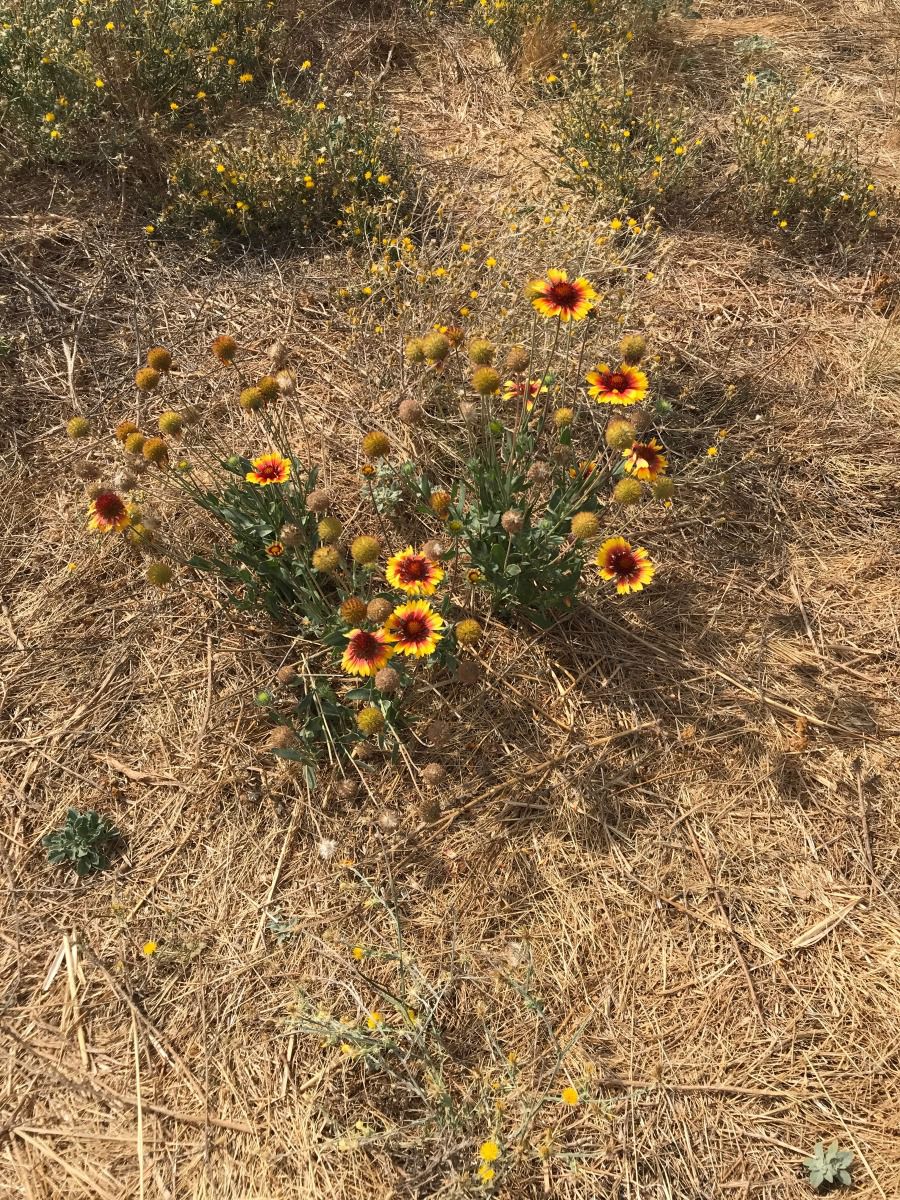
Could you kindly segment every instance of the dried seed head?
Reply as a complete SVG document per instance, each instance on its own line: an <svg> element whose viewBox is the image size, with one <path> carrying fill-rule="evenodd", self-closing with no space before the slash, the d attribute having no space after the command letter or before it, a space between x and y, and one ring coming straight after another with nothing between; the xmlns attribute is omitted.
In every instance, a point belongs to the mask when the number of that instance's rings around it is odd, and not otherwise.
<svg viewBox="0 0 900 1200"><path fill-rule="evenodd" d="M422 780L430 787L439 787L444 781L446 777L446 770L440 763L432 762L423 767L421 774Z"/></svg>
<svg viewBox="0 0 900 1200"><path fill-rule="evenodd" d="M146 357L146 362L147 366L161 373L167 373L171 370L172 364L172 355L166 348L157 346L148 350Z"/></svg>
<svg viewBox="0 0 900 1200"><path fill-rule="evenodd" d="M134 381L137 388L143 392L148 393L156 389L161 380L160 372L152 367L145 367L140 369L136 372Z"/></svg>
<svg viewBox="0 0 900 1200"><path fill-rule="evenodd" d="M550 480L551 472L549 465L542 461L537 461L532 464L527 473L526 477L530 483L539 486L544 484Z"/></svg>
<svg viewBox="0 0 900 1200"><path fill-rule="evenodd" d="M343 530L343 526L340 520L333 516L326 516L319 521L317 527L317 531L320 541L326 544L336 542L340 537Z"/></svg>
<svg viewBox="0 0 900 1200"><path fill-rule="evenodd" d="M456 639L459 644L467 646L476 644L483 636L483 628L479 622L472 618L466 618L456 623L455 628Z"/></svg>
<svg viewBox="0 0 900 1200"><path fill-rule="evenodd" d="M386 809L379 813L376 819L376 823L383 833L391 833L396 831L400 825L400 815L398 811L394 809Z"/></svg>
<svg viewBox="0 0 900 1200"><path fill-rule="evenodd" d="M261 391L258 387L252 386L243 389L240 393L239 398L239 404L244 411L255 412L263 408L264 404L264 397Z"/></svg>
<svg viewBox="0 0 900 1200"><path fill-rule="evenodd" d="M469 357L472 362L479 366L488 366L492 364L495 352L495 347L487 338L473 338L469 344Z"/></svg>
<svg viewBox="0 0 900 1200"><path fill-rule="evenodd" d="M362 449L367 458L378 459L385 457L390 451L390 440L384 432L380 431L372 431L364 436L362 440Z"/></svg>
<svg viewBox="0 0 900 1200"><path fill-rule="evenodd" d="M117 440L124 444L129 436L134 433L138 432L138 426L133 422L129 420L124 420L117 425L114 434Z"/></svg>
<svg viewBox="0 0 900 1200"><path fill-rule="evenodd" d="M342 620L351 628L358 626L366 619L367 609L366 603L358 597L354 596L349 596L340 606L340 612Z"/></svg>
<svg viewBox="0 0 900 1200"><path fill-rule="evenodd" d="M276 382L279 392L284 396L289 397L294 395L296 391L296 382L292 373L287 370L279 370L276 375Z"/></svg>
<svg viewBox="0 0 900 1200"><path fill-rule="evenodd" d="M363 566L372 566L377 562L381 549L380 543L377 538L366 535L361 535L353 540L351 547L351 555L354 561Z"/></svg>
<svg viewBox="0 0 900 1200"><path fill-rule="evenodd" d="M639 480L627 477L620 480L613 489L612 498L615 502L624 505L632 505L639 502L642 496L642 489Z"/></svg>
<svg viewBox="0 0 900 1200"><path fill-rule="evenodd" d="M501 516L501 526L510 536L514 536L520 533L524 526L524 519L522 514L519 510L513 509L509 509Z"/></svg>
<svg viewBox="0 0 900 1200"><path fill-rule="evenodd" d="M73 466L73 472L76 477L86 482L98 480L102 473L98 465L86 459L76 462Z"/></svg>
<svg viewBox="0 0 900 1200"><path fill-rule="evenodd" d="M271 732L268 741L269 748L273 750L286 750L294 748L296 744L296 738L291 728L286 725L277 725Z"/></svg>
<svg viewBox="0 0 900 1200"><path fill-rule="evenodd" d="M651 485L651 491L655 499L665 501L671 500L674 496L675 492L675 485L674 480L667 476L659 476Z"/></svg>
<svg viewBox="0 0 900 1200"><path fill-rule="evenodd" d="M393 610L393 605L388 599L381 597L376 597L369 601L367 608L367 615L369 620L377 624L383 624L391 614Z"/></svg>
<svg viewBox="0 0 900 1200"><path fill-rule="evenodd" d="M273 400L277 398L280 390L277 380L271 375L265 375L258 381L256 386L265 401Z"/></svg>
<svg viewBox="0 0 900 1200"><path fill-rule="evenodd" d="M317 571L326 574L335 572L340 564L340 554L336 548L330 545L321 546L313 552L311 560L313 568Z"/></svg>
<svg viewBox="0 0 900 1200"><path fill-rule="evenodd" d="M299 676L294 666L290 664L284 664L276 673L276 679L282 686L293 686L298 680Z"/></svg>
<svg viewBox="0 0 900 1200"><path fill-rule="evenodd" d="M431 746L435 748L440 748L446 745L452 735L452 726L448 722L438 719L434 719L427 724L425 731L425 735L426 739Z"/></svg>
<svg viewBox="0 0 900 1200"><path fill-rule="evenodd" d="M493 367L484 366L479 368L473 373L471 382L473 390L480 395L486 396L495 394L499 389L501 381L498 373Z"/></svg>
<svg viewBox="0 0 900 1200"><path fill-rule="evenodd" d="M406 399L400 403L398 410L398 417L404 424L416 426L421 424L424 416L424 409L421 403L414 399Z"/></svg>
<svg viewBox="0 0 900 1200"><path fill-rule="evenodd" d="M523 346L513 346L508 352L506 356L505 365L510 372L516 374L522 374L528 369L529 363L529 355Z"/></svg>
<svg viewBox="0 0 900 1200"><path fill-rule="evenodd" d="M142 455L146 440L145 436L139 432L135 432L128 435L124 443L124 448L129 454L136 455Z"/></svg>
<svg viewBox="0 0 900 1200"><path fill-rule="evenodd" d="M464 330L458 326L454 325L448 327L445 331L446 336L452 348L456 348L460 346L464 339Z"/></svg>
<svg viewBox="0 0 900 1200"><path fill-rule="evenodd" d="M439 800L435 797L427 797L420 803L419 812L422 821L428 824L434 824L439 820L442 814L441 806Z"/></svg>
<svg viewBox="0 0 900 1200"><path fill-rule="evenodd" d="M606 443L610 448L618 450L628 449L636 439L637 432L632 422L624 418L617 417L610 420L606 427L604 435Z"/></svg>
<svg viewBox="0 0 900 1200"><path fill-rule="evenodd" d="M442 543L436 540L429 540L422 547L422 553L427 557L437 562L444 553L444 547Z"/></svg>
<svg viewBox="0 0 900 1200"><path fill-rule="evenodd" d="M160 588L164 588L172 581L173 575L172 569L167 563L159 561L148 564L146 571L146 577L149 583Z"/></svg>
<svg viewBox="0 0 900 1200"><path fill-rule="evenodd" d="M310 492L306 499L306 506L309 511L317 514L327 512L331 506L332 500L330 493L324 489L317 489Z"/></svg>
<svg viewBox="0 0 900 1200"><path fill-rule="evenodd" d="M202 417L202 411L195 405L189 404L184 407L182 411L182 415L185 425L190 427L198 424Z"/></svg>
<svg viewBox="0 0 900 1200"><path fill-rule="evenodd" d="M646 354L647 348L646 339L641 335L634 334L623 337L619 345L619 352L623 361L632 366L639 364Z"/></svg>
<svg viewBox="0 0 900 1200"><path fill-rule="evenodd" d="M374 683L376 688L382 693L386 695L394 694L400 686L401 682L401 678L399 674L394 668L386 666L377 671L374 677Z"/></svg>
<svg viewBox="0 0 900 1200"><path fill-rule="evenodd" d="M452 499L450 493L442 490L440 491L434 491L430 494L428 502L431 509L440 519L445 520L449 514L449 510Z"/></svg>
<svg viewBox="0 0 900 1200"><path fill-rule="evenodd" d="M360 761L366 761L374 758L377 752L370 742L360 741L353 748L352 753L352 757Z"/></svg>
<svg viewBox="0 0 900 1200"><path fill-rule="evenodd" d="M234 338L229 335L220 335L214 339L211 345L211 350L214 356L224 365L232 365L236 356L238 348L237 344Z"/></svg>
<svg viewBox="0 0 900 1200"><path fill-rule="evenodd" d="M484 673L481 664L475 660L467 658L462 660L459 664L457 669L456 676L457 681L464 685L469 686L475 685L481 681Z"/></svg>
<svg viewBox="0 0 900 1200"><path fill-rule="evenodd" d="M346 778L338 781L335 789L338 796L341 800L350 801L356 798L359 792L360 788L358 780Z"/></svg>
<svg viewBox="0 0 900 1200"><path fill-rule="evenodd" d="M426 357L423 341L421 338L410 338L406 343L404 350L405 355L410 362L417 363L424 362Z"/></svg>
<svg viewBox="0 0 900 1200"><path fill-rule="evenodd" d="M443 334L436 332L426 336L422 341L423 352L426 359L434 363L443 362L449 354L451 347L450 339Z"/></svg>
<svg viewBox="0 0 900 1200"><path fill-rule="evenodd" d="M75 416L68 421L66 427L66 432L70 439L77 440L86 437L90 434L91 428L89 420L82 416Z"/></svg>
<svg viewBox="0 0 900 1200"><path fill-rule="evenodd" d="M116 473L113 480L116 490L120 492L127 493L132 491L136 487L137 481L136 477L129 471L122 470ZM147 522L147 518L145 518L145 525Z"/></svg>
<svg viewBox="0 0 900 1200"><path fill-rule="evenodd" d="M301 544L303 540L302 530L296 524L289 524L282 527L279 535L279 539L284 546L290 548L295 548Z"/></svg>
<svg viewBox="0 0 900 1200"><path fill-rule="evenodd" d="M165 441L161 438L150 438L145 441L142 452L144 459L160 468L168 465L168 447Z"/></svg>
<svg viewBox="0 0 900 1200"><path fill-rule="evenodd" d="M586 540L597 536L600 529L600 523L596 513L589 511L582 511L573 516L571 522L571 534L578 540Z"/></svg>
<svg viewBox="0 0 900 1200"><path fill-rule="evenodd" d="M287 349L284 343L279 340L275 340L267 349L266 354L273 367L277 372L284 364L287 358Z"/></svg>
<svg viewBox="0 0 900 1200"><path fill-rule="evenodd" d="M171 410L161 414L158 420L158 427L161 433L168 436L176 437L182 432L183 426L183 419L180 413Z"/></svg>
<svg viewBox="0 0 900 1200"><path fill-rule="evenodd" d="M463 401L460 405L460 413L464 423L469 429L473 429L479 424L481 413L478 405L470 401Z"/></svg>
<svg viewBox="0 0 900 1200"><path fill-rule="evenodd" d="M558 429L564 429L571 425L574 418L574 411L569 407L561 407L553 411L553 419L554 423Z"/></svg>
<svg viewBox="0 0 900 1200"><path fill-rule="evenodd" d="M364 707L357 715L356 722L361 732L366 736L375 736L383 730L385 723L384 713L374 705Z"/></svg>

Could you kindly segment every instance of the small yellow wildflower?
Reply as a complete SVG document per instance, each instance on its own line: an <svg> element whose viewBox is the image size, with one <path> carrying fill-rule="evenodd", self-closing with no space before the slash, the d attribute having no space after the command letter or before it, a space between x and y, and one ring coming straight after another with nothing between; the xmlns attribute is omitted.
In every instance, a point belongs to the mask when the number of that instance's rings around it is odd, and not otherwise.
<svg viewBox="0 0 900 1200"><path fill-rule="evenodd" d="M568 1086L562 1089L561 1095L561 1099L563 1103L569 1106L576 1106L579 1102L579 1095L577 1089L572 1086Z"/></svg>
<svg viewBox="0 0 900 1200"><path fill-rule="evenodd" d="M300 67L300 71L306 71L311 67L312 63L308 60L304 60Z"/></svg>
<svg viewBox="0 0 900 1200"><path fill-rule="evenodd" d="M150 235L155 232L155 226L152 224L148 224L144 226L144 230L145 234Z"/></svg>
<svg viewBox="0 0 900 1200"><path fill-rule="evenodd" d="M613 218L610 222L610 228L615 231L621 230L622 226L622 221L617 218Z"/></svg>
<svg viewBox="0 0 900 1200"><path fill-rule="evenodd" d="M55 113L49 112L44 115L44 121L49 123L55 121L56 117Z"/></svg>
<svg viewBox="0 0 900 1200"><path fill-rule="evenodd" d="M321 101L316 104L316 111L324 111L326 107L325 101Z"/></svg>
<svg viewBox="0 0 900 1200"><path fill-rule="evenodd" d="M60 133L58 129L54 129L50 131L50 138L54 140L58 139L60 137Z"/></svg>
<svg viewBox="0 0 900 1200"><path fill-rule="evenodd" d="M77 29L81 26L82 22L79 17L74 17L71 22L72 26Z"/></svg>
<svg viewBox="0 0 900 1200"><path fill-rule="evenodd" d="M250 84L253 80L253 74L249 72L243 72L239 77L239 84Z"/></svg>
<svg viewBox="0 0 900 1200"><path fill-rule="evenodd" d="M103 88L105 86L104 81L100 78L98 76L95 80L95 87L99 88Z"/></svg>
<svg viewBox="0 0 900 1200"><path fill-rule="evenodd" d="M485 266L488 268L492 268L496 266L497 261L493 256L489 256L485 261Z"/></svg>
<svg viewBox="0 0 900 1200"><path fill-rule="evenodd" d="M706 454L709 458L718 457L719 451L718 447L715 446L711 446L707 448Z"/></svg>
<svg viewBox="0 0 900 1200"><path fill-rule="evenodd" d="M143 954L148 957L153 955L158 950L158 943L154 940L151 939L144 943L142 950Z"/></svg>
<svg viewBox="0 0 900 1200"><path fill-rule="evenodd" d="M354 959L358 961L362 960L365 956L365 951L361 946L357 945L353 947L351 952Z"/></svg>
<svg viewBox="0 0 900 1200"><path fill-rule="evenodd" d="M478 1169L477 1173L480 1179L485 1183L489 1183L495 1178L495 1170L491 1167L483 1163Z"/></svg>
<svg viewBox="0 0 900 1200"><path fill-rule="evenodd" d="M499 1144L496 1140L491 1139L482 1143L479 1149L479 1154L482 1161L487 1162L492 1162L497 1160L500 1156L501 1152Z"/></svg>
<svg viewBox="0 0 900 1200"><path fill-rule="evenodd" d="M108 21L105 26L106 31L115 31L115 23L112 21Z"/></svg>
<svg viewBox="0 0 900 1200"><path fill-rule="evenodd" d="M376 1011L372 1011L367 1018L367 1025L370 1030L377 1030L383 1022L383 1018L381 1014Z"/></svg>

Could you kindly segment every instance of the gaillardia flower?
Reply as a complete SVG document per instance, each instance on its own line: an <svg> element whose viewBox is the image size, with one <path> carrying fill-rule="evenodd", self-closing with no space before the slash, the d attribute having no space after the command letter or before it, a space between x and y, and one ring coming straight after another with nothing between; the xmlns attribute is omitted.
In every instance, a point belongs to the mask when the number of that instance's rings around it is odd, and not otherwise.
<svg viewBox="0 0 900 1200"><path fill-rule="evenodd" d="M247 481L262 487L272 484L281 484L287 481L291 472L291 462L276 452L271 453L257 457L251 461L251 469L245 477Z"/></svg>
<svg viewBox="0 0 900 1200"><path fill-rule="evenodd" d="M385 635L399 653L411 656L422 657L433 653L442 637L441 631L445 624L443 619L431 606L427 601L415 600L395 608L385 624Z"/></svg>
<svg viewBox="0 0 900 1200"><path fill-rule="evenodd" d="M564 322L584 319L592 308L597 296L595 289L586 278L580 277L570 281L566 272L551 268L546 274L546 278L532 281L527 287L526 291L536 310L542 315L549 318L557 317Z"/></svg>
<svg viewBox="0 0 900 1200"><path fill-rule="evenodd" d="M508 379L502 385L502 400L518 402L524 400L526 411L530 412L533 408L535 399L541 394L546 393L547 388L540 379Z"/></svg>
<svg viewBox="0 0 900 1200"><path fill-rule="evenodd" d="M444 576L444 571L438 564L425 555L414 551L411 545L406 549L392 556L388 561L385 574L389 585L412 596L425 596L434 594L438 584Z"/></svg>
<svg viewBox="0 0 900 1200"><path fill-rule="evenodd" d="M283 556L285 552L285 545L280 541L275 541L266 545L265 550L266 555L272 558L277 558Z"/></svg>
<svg viewBox="0 0 900 1200"><path fill-rule="evenodd" d="M89 528L102 532L122 531L129 526L131 519L126 503L119 494L113 491L100 491L89 504L90 521Z"/></svg>
<svg viewBox="0 0 900 1200"><path fill-rule="evenodd" d="M375 675L387 662L394 652L383 630L368 631L357 628L352 630L347 634L348 644L344 651L341 662L342 669L351 674L366 677Z"/></svg>
<svg viewBox="0 0 900 1200"><path fill-rule="evenodd" d="M622 595L641 590L651 581L655 573L655 569L645 549L635 548L623 537L609 538L601 545L596 558L596 563L604 580L615 581L618 594Z"/></svg>
<svg viewBox="0 0 900 1200"><path fill-rule="evenodd" d="M640 480L652 482L665 472L668 462L662 446L654 437L646 442L635 441L630 448L623 451L624 467L626 472Z"/></svg>
<svg viewBox="0 0 900 1200"><path fill-rule="evenodd" d="M630 406L643 400L647 393L649 385L647 375L635 366L622 363L617 370L612 370L608 364L604 363L587 373L588 393L599 403L604 403Z"/></svg>

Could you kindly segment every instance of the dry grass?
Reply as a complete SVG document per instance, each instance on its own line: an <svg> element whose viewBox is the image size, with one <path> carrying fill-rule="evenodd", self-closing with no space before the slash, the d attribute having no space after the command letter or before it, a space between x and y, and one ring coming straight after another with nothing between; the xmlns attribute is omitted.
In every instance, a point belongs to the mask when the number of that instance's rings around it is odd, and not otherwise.
<svg viewBox="0 0 900 1200"><path fill-rule="evenodd" d="M59 178L52 193L21 185L2 218L3 291L15 357L4 360L0 424L5 445L0 576L3 1046L0 1196L50 1197L374 1198L476 1194L459 1172L476 1167L478 1142L575 1078L590 1100L569 1111L545 1104L500 1195L649 1200L809 1196L798 1162L820 1136L853 1149L859 1197L900 1195L898 1052L899 641L896 537L900 338L888 236L852 261L793 256L707 216L666 230L653 245L654 283L635 270L621 286L630 321L650 329L678 404L668 436L685 468L683 504L644 534L663 567L642 604L588 606L548 633L490 625L484 687L473 693L451 686L439 698L455 728L442 818L423 826L409 777L387 764L367 770L360 801L339 802L327 772L316 795L266 757L252 696L293 650L293 636L238 620L207 580L151 596L122 549L84 536L61 425L76 410L109 424L129 413L124 382L149 343L169 344L206 402L219 386L201 347L225 327L260 351L277 336L288 344L315 450L336 490L354 486L356 432L376 419L413 450L419 436L396 426L398 326L355 328L333 297L352 266L344 259L219 262L146 243L102 185ZM529 147L547 120L483 48L460 31L439 45L413 41L380 83L448 199L448 210L491 245L505 236L504 202L546 204L550 185ZM784 58L827 75L834 119L862 89L870 147L886 167L898 133L896 8L860 7L846 51L847 8L823 4L766 14L759 5L666 26L661 42L712 48L693 82L714 127L717 56L746 32L769 31ZM471 1096L473 1119L442 1139L427 1130L420 1107L290 1026L299 993L357 1021L397 979L391 922L344 859L401 915L407 954L452 1053L457 1094ZM79 886L48 866L40 842L71 806L100 809L128 835L114 869ZM578 1043L556 1075L542 1028L508 988L527 950L550 1026ZM491 1041L522 1064L503 1113L493 1112ZM542 265L543 244L503 242L517 278ZM281 944L266 929L273 911L297 925ZM400 830L385 835L373 819L387 807L401 812ZM549 1127L556 1147L543 1161L528 1150ZM718 428L728 429L717 466L703 455ZM339 842L337 859L318 857L322 837Z"/></svg>

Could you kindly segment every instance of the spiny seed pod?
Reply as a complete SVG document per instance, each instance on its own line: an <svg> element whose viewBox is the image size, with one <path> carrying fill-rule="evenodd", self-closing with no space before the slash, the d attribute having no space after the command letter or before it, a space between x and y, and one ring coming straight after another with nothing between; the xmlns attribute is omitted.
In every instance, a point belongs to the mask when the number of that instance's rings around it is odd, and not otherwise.
<svg viewBox="0 0 900 1200"><path fill-rule="evenodd" d="M350 596L341 603L340 608L340 613L343 621L350 627L355 627L359 625L366 619L367 609L366 603L360 598L356 596Z"/></svg>
<svg viewBox="0 0 900 1200"><path fill-rule="evenodd" d="M479 662L470 658L466 658L461 661L457 667L456 676L457 681L466 686L472 686L480 682L483 677L483 668Z"/></svg>
<svg viewBox="0 0 900 1200"><path fill-rule="evenodd" d="M211 351L216 358L224 365L233 365L237 353L238 347L234 338L228 335L220 335L213 340L211 347Z"/></svg>
<svg viewBox="0 0 900 1200"><path fill-rule="evenodd" d="M275 377L278 389L281 394L286 397L294 396L296 389L296 381L293 374L287 370L280 370Z"/></svg>
<svg viewBox="0 0 900 1200"><path fill-rule="evenodd" d="M290 664L284 664L276 673L276 679L282 686L293 686L298 680L299 676L294 666Z"/></svg>
<svg viewBox="0 0 900 1200"><path fill-rule="evenodd" d="M510 372L516 374L523 374L528 368L530 359L527 351L521 346L513 346L507 353L505 361L505 365Z"/></svg>
<svg viewBox="0 0 900 1200"><path fill-rule="evenodd" d="M452 726L446 721L438 719L434 719L427 724L425 731L425 735L426 739L431 746L435 748L440 748L446 745L452 735Z"/></svg>
<svg viewBox="0 0 900 1200"><path fill-rule="evenodd" d="M574 411L569 407L561 407L553 411L553 419L554 423L558 429L564 429L571 425L574 418Z"/></svg>
<svg viewBox="0 0 900 1200"><path fill-rule="evenodd" d="M549 481L551 475L551 471L549 465L542 461L537 461L531 465L526 475L527 480L532 484L540 486Z"/></svg>
<svg viewBox="0 0 900 1200"><path fill-rule="evenodd" d="M573 461L574 455L571 446L564 444L558 444L551 449L551 459L553 463L558 464L565 465Z"/></svg>
<svg viewBox="0 0 900 1200"><path fill-rule="evenodd" d="M422 553L427 557L437 562L443 555L445 548L442 543L436 540L430 540L423 544L422 549Z"/></svg>
<svg viewBox="0 0 900 1200"><path fill-rule="evenodd" d="M176 437L182 432L183 426L183 418L178 412L172 411L167 411L160 415L158 421L158 425L160 432L168 436Z"/></svg>
<svg viewBox="0 0 900 1200"><path fill-rule="evenodd" d="M642 410L636 411L633 418L634 424L638 433L643 433L652 427L653 423L653 418L651 413Z"/></svg>
<svg viewBox="0 0 900 1200"><path fill-rule="evenodd" d="M264 375L258 382L256 386L265 401L273 400L279 396L279 386L277 381L272 375Z"/></svg>
<svg viewBox="0 0 900 1200"><path fill-rule="evenodd" d="M339 798L344 801L351 801L355 799L359 792L359 781L351 779L343 779L338 782L335 789Z"/></svg>
<svg viewBox="0 0 900 1200"><path fill-rule="evenodd" d="M171 581L173 577L173 571L167 563L160 561L149 563L146 569L146 577L148 582L157 587L162 588L166 587Z"/></svg>
<svg viewBox="0 0 900 1200"><path fill-rule="evenodd" d="M374 758L377 752L371 744L366 742L357 742L352 751L352 757L360 761L366 761Z"/></svg>
<svg viewBox="0 0 900 1200"><path fill-rule="evenodd" d="M161 468L168 465L168 447L165 441L161 438L155 438L146 439L143 448L142 453L145 460Z"/></svg>
<svg viewBox="0 0 900 1200"><path fill-rule="evenodd" d="M436 332L426 336L422 341L422 346L425 358L432 363L443 362L450 353L451 345L450 340L443 334Z"/></svg>
<svg viewBox="0 0 900 1200"><path fill-rule="evenodd" d="M445 334L449 343L452 348L456 348L460 346L464 339L464 330L460 327L455 325L449 327L445 330Z"/></svg>
<svg viewBox="0 0 900 1200"><path fill-rule="evenodd" d="M674 496L675 492L675 485L674 480L667 476L659 476L651 485L651 490L655 499L665 501L671 500Z"/></svg>
<svg viewBox="0 0 900 1200"><path fill-rule="evenodd" d="M239 395L239 403L242 409L249 412L256 412L263 408L264 404L264 396L258 387L252 386L243 389Z"/></svg>
<svg viewBox="0 0 900 1200"><path fill-rule="evenodd" d="M378 459L385 457L390 452L390 440L384 432L380 431L372 431L364 436L362 440L362 449L367 458Z"/></svg>
<svg viewBox="0 0 900 1200"><path fill-rule="evenodd" d="M447 531L451 536L456 537L462 533L464 529L464 525L462 521L456 517L447 521Z"/></svg>
<svg viewBox="0 0 900 1200"><path fill-rule="evenodd" d="M394 668L385 666L378 670L374 677L374 683L377 690L386 695L390 695L397 691L401 683L401 678L398 672Z"/></svg>
<svg viewBox="0 0 900 1200"><path fill-rule="evenodd" d="M343 526L340 520L333 516L326 516L319 521L317 527L317 532L321 542L326 544L336 542L340 537L343 530Z"/></svg>
<svg viewBox="0 0 900 1200"><path fill-rule="evenodd" d="M310 492L306 499L306 506L309 511L316 514L327 512L331 506L332 500L330 493L324 489L317 489Z"/></svg>
<svg viewBox="0 0 900 1200"><path fill-rule="evenodd" d="M520 533L524 526L524 519L521 512L514 509L509 509L501 516L501 524L503 528L510 536L514 536Z"/></svg>
<svg viewBox="0 0 900 1200"><path fill-rule="evenodd" d="M627 477L620 480L613 489L612 497L615 502L626 506L638 503L642 495L642 490L640 482L633 478Z"/></svg>
<svg viewBox="0 0 900 1200"><path fill-rule="evenodd" d="M398 811L393 809L386 809L379 813L376 819L376 823L381 831L385 833L390 833L394 832L399 828L400 822L400 815Z"/></svg>
<svg viewBox="0 0 900 1200"><path fill-rule="evenodd" d="M452 499L450 493L442 490L440 491L433 491L430 495L428 503L433 513L443 520L447 518L449 514L449 510Z"/></svg>
<svg viewBox="0 0 900 1200"><path fill-rule="evenodd" d="M126 439L124 445L126 452L133 455L142 455L146 441L145 436L138 431L129 435Z"/></svg>
<svg viewBox="0 0 900 1200"><path fill-rule="evenodd" d="M332 546L327 545L320 547L313 552L311 560L314 569L322 573L331 573L337 570L340 564L340 556L338 550Z"/></svg>
<svg viewBox="0 0 900 1200"><path fill-rule="evenodd" d="M363 566L372 566L377 562L381 549L378 539L367 535L359 535L351 544L351 556L355 562Z"/></svg>
<svg viewBox="0 0 900 1200"><path fill-rule="evenodd" d="M124 444L129 436L133 433L138 432L138 426L128 419L119 423L116 427L114 434L117 440Z"/></svg>
<svg viewBox="0 0 900 1200"><path fill-rule="evenodd" d="M270 344L266 351L266 355L276 371L283 366L287 358L287 348L282 341L277 340Z"/></svg>
<svg viewBox="0 0 900 1200"><path fill-rule="evenodd" d="M269 748L273 750L284 750L293 749L296 744L296 737L292 729L288 725L279 724L270 733L268 741Z"/></svg>
<svg viewBox="0 0 900 1200"><path fill-rule="evenodd" d="M476 644L483 637L483 628L479 622L472 618L466 618L456 623L455 628L456 639L459 644L468 646Z"/></svg>
<svg viewBox="0 0 900 1200"><path fill-rule="evenodd" d="M398 416L401 422L408 425L416 426L421 424L424 416L424 409L421 403L414 399L406 399L399 404L398 411Z"/></svg>
<svg viewBox="0 0 900 1200"><path fill-rule="evenodd" d="M91 433L91 428L89 420L82 416L75 416L68 421L66 427L66 431L69 438L76 440L87 437Z"/></svg>
<svg viewBox="0 0 900 1200"><path fill-rule="evenodd" d="M586 540L597 536L600 529L600 523L596 513L589 511L581 511L573 516L571 522L571 533L576 540Z"/></svg>
<svg viewBox="0 0 900 1200"><path fill-rule="evenodd" d="M435 797L427 797L421 801L419 808L419 814L423 822L427 824L435 824L440 818L442 814L442 810L439 800Z"/></svg>
<svg viewBox="0 0 900 1200"><path fill-rule="evenodd" d="M604 436L607 445L616 450L628 450L636 439L637 432L633 423L624 418L614 418L607 424Z"/></svg>
<svg viewBox="0 0 900 1200"><path fill-rule="evenodd" d="M646 339L641 335L625 335L619 343L619 352L623 361L632 366L639 364L645 356L647 349Z"/></svg>
<svg viewBox="0 0 900 1200"><path fill-rule="evenodd" d="M382 624L386 621L393 611L393 605L388 599L381 597L377 597L369 601L367 608L367 616L369 620L376 624Z"/></svg>
<svg viewBox="0 0 900 1200"><path fill-rule="evenodd" d="M495 352L495 347L487 338L473 338L469 344L469 358L475 365L482 366L488 366L492 364Z"/></svg>
<svg viewBox="0 0 900 1200"><path fill-rule="evenodd" d="M384 715L380 709L373 705L364 707L357 715L356 722L358 727L365 736L375 736L383 730L385 723Z"/></svg>
<svg viewBox="0 0 900 1200"><path fill-rule="evenodd" d="M141 391L147 393L151 392L157 388L161 380L161 376L159 371L151 367L144 367L137 371L134 378L135 386Z"/></svg>
<svg viewBox="0 0 900 1200"><path fill-rule="evenodd" d="M485 366L475 371L472 376L471 384L474 391L483 396L494 395L499 389L501 380L497 371L493 367Z"/></svg>
<svg viewBox="0 0 900 1200"><path fill-rule="evenodd" d="M439 763L435 762L431 762L422 769L421 776L424 782L431 787L439 787L444 781L446 777L446 769Z"/></svg>
<svg viewBox="0 0 900 1200"><path fill-rule="evenodd" d="M413 363L420 363L425 361L426 357L423 341L421 338L411 338L405 344L404 351L406 358Z"/></svg>
<svg viewBox="0 0 900 1200"><path fill-rule="evenodd" d="M172 356L170 352L163 347L157 346L148 350L146 357L146 362L147 366L161 373L167 373L171 370L172 364Z"/></svg>
<svg viewBox="0 0 900 1200"><path fill-rule="evenodd" d="M102 473L99 466L85 459L74 464L73 469L75 476L83 481L87 482L99 479Z"/></svg>
<svg viewBox="0 0 900 1200"><path fill-rule="evenodd" d="M280 532L279 539L284 546L288 548L296 548L303 542L303 534L301 528L294 524L288 524L283 526Z"/></svg>

